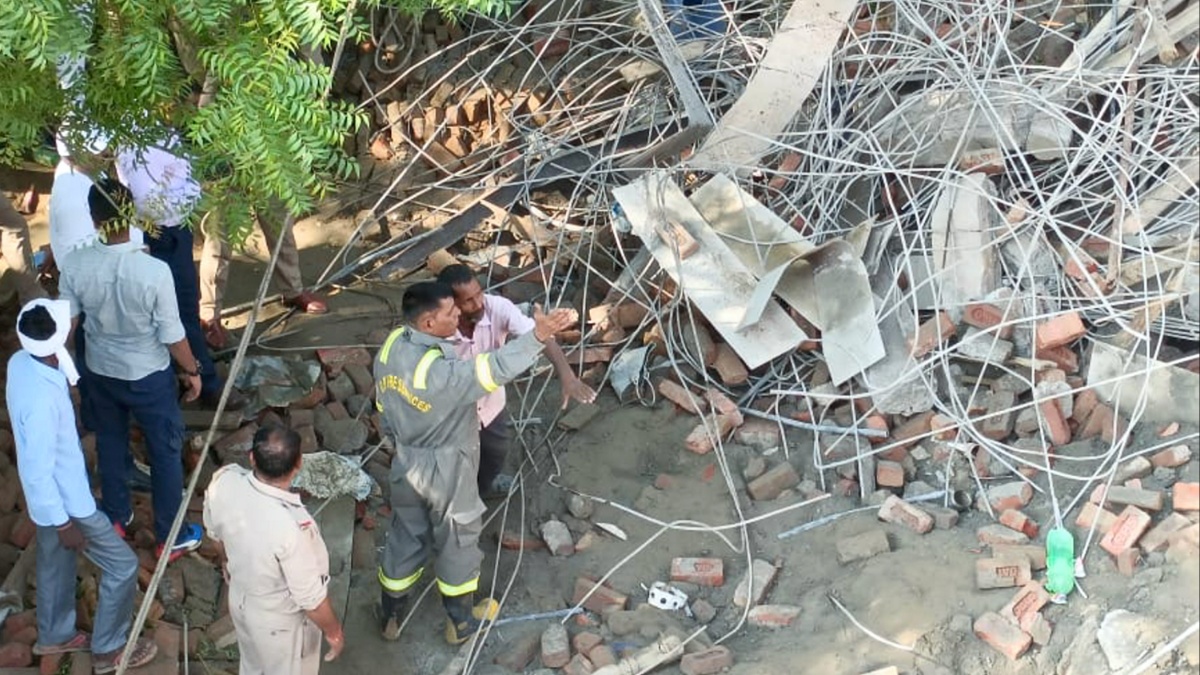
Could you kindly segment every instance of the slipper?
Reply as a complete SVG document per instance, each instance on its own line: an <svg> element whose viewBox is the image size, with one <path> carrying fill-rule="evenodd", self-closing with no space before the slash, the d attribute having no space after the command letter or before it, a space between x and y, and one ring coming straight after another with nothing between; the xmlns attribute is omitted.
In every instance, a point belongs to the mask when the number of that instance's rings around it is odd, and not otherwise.
<svg viewBox="0 0 1200 675"><path fill-rule="evenodd" d="M153 642L144 638L137 640L130 656L127 668L132 669L147 665L157 656L158 650L157 645ZM93 674L100 675L116 672L119 666L124 647L108 655L93 655Z"/></svg>
<svg viewBox="0 0 1200 675"><path fill-rule="evenodd" d="M35 644L31 650L34 655L41 656L58 655L78 652L89 651L91 647L90 638L88 634L81 632L77 632L72 638L65 642L54 645L49 645Z"/></svg>

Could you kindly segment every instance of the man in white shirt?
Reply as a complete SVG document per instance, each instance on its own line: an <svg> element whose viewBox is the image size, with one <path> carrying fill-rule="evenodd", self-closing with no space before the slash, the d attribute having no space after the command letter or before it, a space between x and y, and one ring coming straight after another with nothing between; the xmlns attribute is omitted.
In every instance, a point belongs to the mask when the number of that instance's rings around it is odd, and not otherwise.
<svg viewBox="0 0 1200 675"><path fill-rule="evenodd" d="M33 646L34 654L49 655L92 650L94 673L114 673L129 636L137 580L138 558L120 537L106 516L98 510L89 485L84 456L79 441L69 386L79 378L65 345L72 321L68 301L39 299L26 304L17 319L18 335L22 348L9 359L6 398L16 447L18 471L29 516L36 526L37 548L36 555L38 643ZM94 635L90 636L76 629L76 556L80 552L101 571L97 608L93 620ZM136 668L152 661L158 650L152 641L138 640L128 667Z"/></svg>
<svg viewBox="0 0 1200 675"><path fill-rule="evenodd" d="M105 155L107 144L103 138L97 136L88 143L86 148L73 153L62 137L58 138L56 144L60 160L56 167L50 197L49 214L51 261L59 261L72 251L96 242L97 236L88 207L87 198L93 182L91 177L112 160ZM130 227L130 241L141 246L144 242L143 232L135 227Z"/></svg>
<svg viewBox="0 0 1200 675"><path fill-rule="evenodd" d="M157 226L158 232L147 241L150 254L170 267L175 286L179 317L183 324L192 353L198 361L201 378L201 401L207 406L216 406L225 384L217 372L207 345L199 314L199 281L193 253L194 238L188 222L201 196L200 184L193 178L191 164L187 158L163 147L149 147L142 149L125 149L118 152L116 158L117 175L131 192L138 215ZM245 406L247 399L236 391L231 391L226 404L226 410L235 410Z"/></svg>

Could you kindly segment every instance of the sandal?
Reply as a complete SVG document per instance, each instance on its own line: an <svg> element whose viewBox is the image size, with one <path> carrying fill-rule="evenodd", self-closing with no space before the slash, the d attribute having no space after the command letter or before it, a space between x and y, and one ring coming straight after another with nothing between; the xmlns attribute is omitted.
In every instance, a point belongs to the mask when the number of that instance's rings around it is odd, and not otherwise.
<svg viewBox="0 0 1200 675"><path fill-rule="evenodd" d="M143 667L153 661L157 655L158 651L157 644L145 638L136 640L127 667L131 669ZM107 655L93 654L93 674L100 675L116 672L120 664L121 657L124 651L124 646L120 649Z"/></svg>
<svg viewBox="0 0 1200 675"><path fill-rule="evenodd" d="M37 656L43 656L58 655L78 652L89 651L91 647L90 638L88 634L81 632L77 632L72 638L65 642L54 645L49 645L35 644L32 648L32 653Z"/></svg>

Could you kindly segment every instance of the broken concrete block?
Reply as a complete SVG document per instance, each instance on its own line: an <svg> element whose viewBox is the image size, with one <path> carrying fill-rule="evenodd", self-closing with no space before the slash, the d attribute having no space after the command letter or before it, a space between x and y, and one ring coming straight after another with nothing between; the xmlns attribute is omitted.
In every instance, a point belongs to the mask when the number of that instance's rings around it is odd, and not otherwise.
<svg viewBox="0 0 1200 675"><path fill-rule="evenodd" d="M890 551L890 544L886 534L883 530L876 529L857 535L839 540L836 545L839 563L845 564L873 557Z"/></svg>
<svg viewBox="0 0 1200 675"><path fill-rule="evenodd" d="M541 526L541 535L553 556L569 556L575 553L574 541L570 531L566 525L557 519L550 519Z"/></svg>
<svg viewBox="0 0 1200 675"><path fill-rule="evenodd" d="M571 652L570 643L566 629L561 623L553 622L543 631L541 638L541 660L544 667L551 668L561 668L567 665L571 658Z"/></svg>
<svg viewBox="0 0 1200 675"><path fill-rule="evenodd" d="M769 562L756 558L752 563L751 567L739 582L735 589L734 604L739 607L754 606L760 604L771 586L778 571L776 567ZM751 577L754 581L751 589Z"/></svg>
<svg viewBox="0 0 1200 675"><path fill-rule="evenodd" d="M800 482L800 478L789 462L785 460L754 480L747 486L747 490L753 500L760 501L766 501L776 499L783 490L793 487Z"/></svg>

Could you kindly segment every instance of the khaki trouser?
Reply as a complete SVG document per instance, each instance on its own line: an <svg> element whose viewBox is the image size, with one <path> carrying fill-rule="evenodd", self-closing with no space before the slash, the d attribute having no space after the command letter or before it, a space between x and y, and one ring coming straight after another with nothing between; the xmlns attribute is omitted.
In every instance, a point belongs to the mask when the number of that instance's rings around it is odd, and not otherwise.
<svg viewBox="0 0 1200 675"><path fill-rule="evenodd" d="M28 223L7 198L0 196L0 254L5 264L0 281L0 305L10 304L14 295L22 305L30 301L47 295L37 281L36 272L33 267Z"/></svg>
<svg viewBox="0 0 1200 675"><path fill-rule="evenodd" d="M201 253L199 268L200 298L200 319L210 321L219 316L223 306L224 292L228 279L228 271L232 253L230 245L225 239L221 225L215 214L211 213L206 217L204 228L204 242ZM280 293L287 299L301 294L303 287L298 250L292 229L288 227L274 273L274 279ZM277 236L282 219L274 216L283 210L272 211L267 223L261 216L255 218L268 247L268 253L272 252L278 240Z"/></svg>
<svg viewBox="0 0 1200 675"><path fill-rule="evenodd" d="M240 657L239 675L319 675L322 632L304 613L287 613L269 612L255 606L255 599L231 588L229 598L229 608L236 632Z"/></svg>

